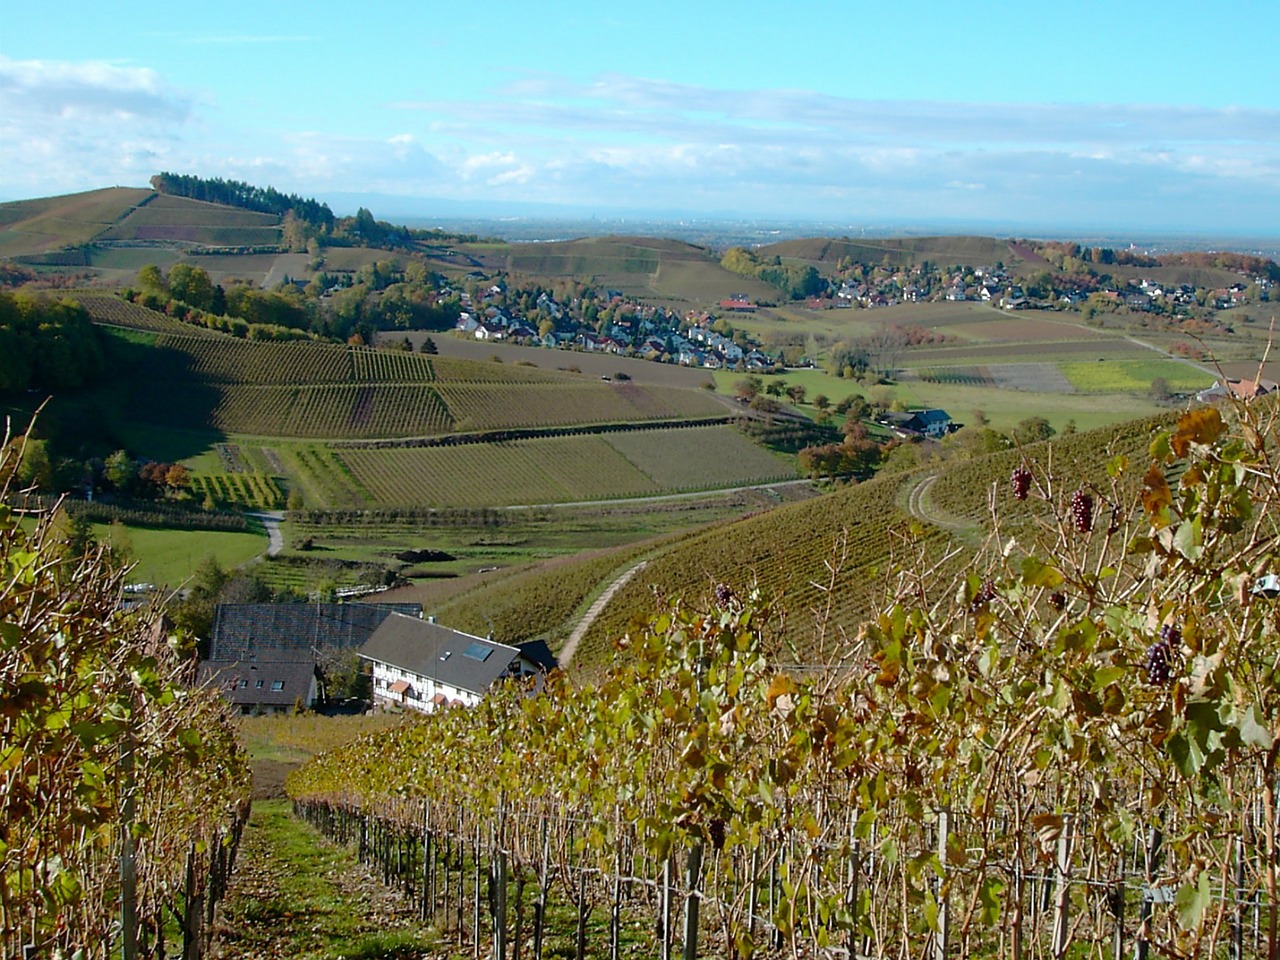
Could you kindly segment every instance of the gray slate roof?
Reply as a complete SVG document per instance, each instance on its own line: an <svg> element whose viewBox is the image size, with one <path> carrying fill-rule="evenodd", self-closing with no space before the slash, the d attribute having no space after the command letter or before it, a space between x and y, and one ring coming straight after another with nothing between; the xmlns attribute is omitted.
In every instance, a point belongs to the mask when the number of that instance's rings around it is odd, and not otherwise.
<svg viewBox="0 0 1280 960"><path fill-rule="evenodd" d="M409 603L383 604L353 603L264 603L260 604L219 604L216 610L209 659L219 661L312 660L312 647L328 650L357 650L364 644L387 616L394 612L411 616L421 615L421 605Z"/></svg>
<svg viewBox="0 0 1280 960"><path fill-rule="evenodd" d="M312 681L316 668L314 662L309 659L305 661L278 661L245 663L228 661L205 661L200 665L198 681L201 686L209 685L215 687L224 698L238 706L289 707L300 699L307 705ZM277 683L281 689L274 689Z"/></svg>
<svg viewBox="0 0 1280 960"><path fill-rule="evenodd" d="M459 689L483 695L522 655L517 648L460 632L431 622L400 614L393 614L386 618L360 650L361 657L401 668Z"/></svg>

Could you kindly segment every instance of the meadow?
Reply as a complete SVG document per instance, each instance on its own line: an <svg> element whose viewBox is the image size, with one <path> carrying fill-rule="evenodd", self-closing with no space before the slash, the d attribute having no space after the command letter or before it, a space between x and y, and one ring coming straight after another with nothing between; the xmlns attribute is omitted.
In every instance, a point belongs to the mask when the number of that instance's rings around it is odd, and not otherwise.
<svg viewBox="0 0 1280 960"><path fill-rule="evenodd" d="M134 583L150 583L175 589L184 586L202 562L213 557L224 569L233 569L248 563L266 551L267 539L259 524L256 532L238 533L232 532L179 530L96 524L91 526L96 540L109 544L129 559L132 566L128 579Z"/></svg>

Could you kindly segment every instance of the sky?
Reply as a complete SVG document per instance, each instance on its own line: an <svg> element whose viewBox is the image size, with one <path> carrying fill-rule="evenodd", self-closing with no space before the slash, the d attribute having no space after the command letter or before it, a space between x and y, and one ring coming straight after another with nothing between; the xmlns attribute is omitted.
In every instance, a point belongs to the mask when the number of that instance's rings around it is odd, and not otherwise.
<svg viewBox="0 0 1280 960"><path fill-rule="evenodd" d="M1252 0L1217 6L1189 0L879 4L843 2L512 2L222 0L216 4L3 1L0 11L0 201L61 194L114 185L144 186L160 170L240 180L326 201L342 216L364 201L383 220L401 213L563 211L566 216L643 216L938 225L999 224L1011 232L1127 229L1227 236L1280 236L1280 1Z"/></svg>

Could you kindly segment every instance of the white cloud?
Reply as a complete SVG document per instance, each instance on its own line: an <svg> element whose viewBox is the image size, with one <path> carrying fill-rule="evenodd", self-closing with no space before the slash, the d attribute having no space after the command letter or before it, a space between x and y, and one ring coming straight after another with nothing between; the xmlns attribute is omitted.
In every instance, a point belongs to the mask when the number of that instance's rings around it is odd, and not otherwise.
<svg viewBox="0 0 1280 960"><path fill-rule="evenodd" d="M104 62L73 64L0 59L0 195L29 195L144 180L162 168L259 182L322 198L329 192L361 192L468 200L530 201L584 206L789 217L856 218L965 217L1041 223L1057 220L1266 227L1280 223L1280 110L1165 106L979 103L861 100L795 90L725 90L613 73L582 83L548 73L510 73L496 90L474 99L401 101L370 108L360 136L346 134L337 115L334 129L289 130L287 111L257 131L219 130L217 142L197 139L208 132L201 98L175 89L154 71Z"/></svg>
<svg viewBox="0 0 1280 960"><path fill-rule="evenodd" d="M7 193L24 194L143 181L160 170L180 144L180 132L192 117L193 101L189 96L170 87L155 71L107 62L72 63L34 60L21 61L0 57L0 137L4 144L4 162L0 172L0 187Z"/></svg>

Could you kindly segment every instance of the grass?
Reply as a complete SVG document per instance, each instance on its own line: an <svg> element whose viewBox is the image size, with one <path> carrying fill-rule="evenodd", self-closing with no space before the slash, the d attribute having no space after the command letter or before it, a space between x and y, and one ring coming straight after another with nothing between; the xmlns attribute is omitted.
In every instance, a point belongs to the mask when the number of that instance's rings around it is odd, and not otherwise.
<svg viewBox="0 0 1280 960"><path fill-rule="evenodd" d="M1080 431L1110 425L1159 412L1161 408L1151 400L1125 395L1121 404L1114 395L1090 394L1031 393L986 386L908 381L878 385L837 378L819 369L789 370L780 377L789 385L803 385L807 390L807 402L798 409L810 417L817 413L811 402L817 394L826 394L833 404L854 393L889 404L898 401L910 408L937 407L945 409L959 422L972 422L975 411L982 410L995 430L1008 431L1028 416L1042 416L1060 432L1072 420ZM717 389L731 394L735 385L745 375L727 371L717 371ZM1149 386L1149 381L1142 386L1144 393ZM765 385L773 381L766 376Z"/></svg>
<svg viewBox="0 0 1280 960"><path fill-rule="evenodd" d="M261 533L241 533L210 531L167 530L94 524L94 537L121 547L128 556L137 559L130 578L132 582L147 582L176 588L185 583L202 561L212 556L225 568L235 568L264 553L268 539Z"/></svg>
<svg viewBox="0 0 1280 960"><path fill-rule="evenodd" d="M380 731L402 723L404 718L390 713L370 716L324 716L308 713L297 715L268 715L241 718L239 722L240 737L251 761L265 760L300 763L321 752L338 747L364 734Z"/></svg>
<svg viewBox="0 0 1280 960"><path fill-rule="evenodd" d="M1208 388L1214 384L1214 377L1186 363L1174 360L1129 360L1103 363L1063 363L1058 366L1078 391L1092 393L1148 392L1154 379L1163 378L1172 392L1187 393Z"/></svg>
<svg viewBox="0 0 1280 960"><path fill-rule="evenodd" d="M283 956L313 960L340 958L347 960L439 955L442 941L429 929L421 924L403 904L387 900L366 875L352 850L324 842L314 830L293 817L287 800L267 800L254 803L221 927L221 954L223 958Z"/></svg>

